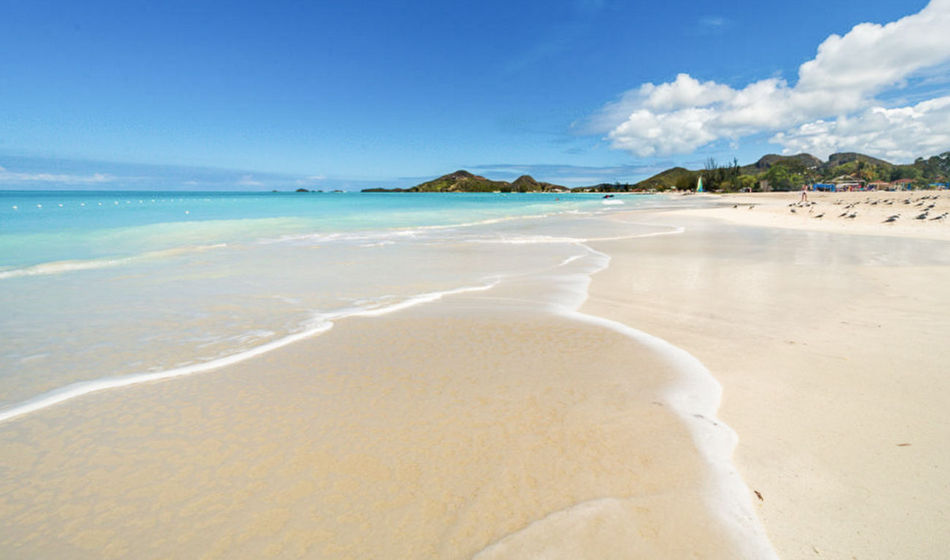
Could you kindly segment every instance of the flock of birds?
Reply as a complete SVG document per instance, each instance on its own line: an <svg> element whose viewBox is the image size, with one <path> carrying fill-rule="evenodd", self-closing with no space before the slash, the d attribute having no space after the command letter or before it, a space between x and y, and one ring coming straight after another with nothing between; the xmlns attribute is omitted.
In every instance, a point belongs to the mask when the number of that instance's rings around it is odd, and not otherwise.
<svg viewBox="0 0 950 560"><path fill-rule="evenodd" d="M836 217L846 219L853 219L858 216L857 207L863 203L869 206L902 204L906 206L911 206L911 211L916 213L913 219L920 220L941 221L950 216L950 212L944 212L935 216L929 215L935 207L940 195L926 195L918 198L892 199L879 199L873 200L869 198L863 201L856 201L843 206L843 211ZM798 213L798 209L808 208L809 215L814 212L817 203L811 200L788 204L790 213ZM901 218L901 213L895 213L886 218L882 223L893 223ZM825 217L825 212L812 215L816 220ZM832 203L839 206L845 203L841 199Z"/></svg>

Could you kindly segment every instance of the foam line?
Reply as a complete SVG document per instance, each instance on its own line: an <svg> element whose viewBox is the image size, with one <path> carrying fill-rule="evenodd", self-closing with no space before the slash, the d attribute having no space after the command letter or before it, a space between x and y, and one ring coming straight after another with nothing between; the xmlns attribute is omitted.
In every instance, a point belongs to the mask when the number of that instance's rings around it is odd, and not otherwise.
<svg viewBox="0 0 950 560"><path fill-rule="evenodd" d="M371 309L354 308L331 313L319 314L310 322L310 327L302 331L229 356L210 361L157 372L137 373L74 383L45 393L0 412L0 423L44 409L91 393L204 372L235 364L314 336L324 333L333 328L335 320L351 317L376 317L410 308L421 304L430 303L451 295L489 290L500 282L496 279L485 285L459 288L450 290L420 294L390 305Z"/></svg>
<svg viewBox="0 0 950 560"><path fill-rule="evenodd" d="M749 489L732 463L732 457L738 441L738 435L716 416L721 401L722 387L708 369L695 356L665 340L617 321L581 312L580 309L589 296L589 288L593 275L609 267L610 256L581 243L595 258L587 268L571 276L566 284L572 284L560 303L551 307L553 312L566 318L606 328L634 340L658 353L680 374L678 381L664 391L663 397L687 428L696 447L711 473L706 489L705 497L708 509L720 520L733 538L733 543L742 558L758 560L778 560L778 556L756 514ZM563 512L571 512L608 503L611 498L576 504ZM684 233L685 228L679 227L666 231L621 238L625 239ZM490 545L481 552L487 552L507 538L524 531L527 527ZM541 522L559 514L555 512L529 525ZM572 258L564 262L563 266L578 259Z"/></svg>
<svg viewBox="0 0 950 560"><path fill-rule="evenodd" d="M654 350L668 361L681 375L678 381L664 392L664 398L687 427L698 450L712 473L708 483L706 499L710 511L719 518L734 537L734 544L741 552L741 558L772 560L778 560L778 556L755 512L750 490L732 463L732 458L738 439L736 432L716 417L721 402L722 386L700 360L685 350L663 339L616 321L581 312L580 308L589 296L589 286L593 275L609 267L610 256L585 245L594 254L600 256L599 266L584 275L577 281L583 283L583 296L571 304L556 307L555 312L569 318L606 328L628 337ZM685 232L684 227L673 231L648 234L644 236L664 235Z"/></svg>
<svg viewBox="0 0 950 560"><path fill-rule="evenodd" d="M721 401L722 387L701 361L686 351L660 338L618 322L576 311L564 311L564 315L573 319L604 327L624 335L660 353L682 374L679 381L664 392L665 400L686 425L698 450L712 473L707 490L707 499L710 511L717 515L734 537L734 544L741 552L741 557L751 559L778 560L778 556L755 513L750 490L732 463L732 457L738 441L738 435L716 416Z"/></svg>
<svg viewBox="0 0 950 560"><path fill-rule="evenodd" d="M315 242L384 240L396 238L414 237L420 234L435 231L473 228L481 226L516 221L539 220L560 215L594 215L594 213L575 209L560 211L551 211L535 214L504 216L469 222L419 226L402 227L380 230L322 233L287 234L279 237L259 240L259 244L269 244L304 241Z"/></svg>
<svg viewBox="0 0 950 560"><path fill-rule="evenodd" d="M58 274L86 270L92 270L124 265L130 263L148 259L162 258L192 252L201 252L226 247L225 242L220 244L175 248L148 252L133 256L113 258L103 258L84 260L74 260L47 262L21 268L0 270L0 280L25 276L34 276Z"/></svg>
<svg viewBox="0 0 950 560"><path fill-rule="evenodd" d="M621 235L619 236L591 238L581 238L559 237L540 235L513 237L501 237L474 239L469 242L473 243L496 244L561 244L565 243L576 244L581 244L589 242L610 241L636 239L679 234L686 230L682 227L677 227L669 226L669 230L665 231Z"/></svg>
<svg viewBox="0 0 950 560"><path fill-rule="evenodd" d="M158 372L132 374L74 383L37 396L14 407L0 412L0 423L5 421L56 405L90 393L203 372L237 363L329 330L334 326L327 321L312 328L242 352L211 361Z"/></svg>

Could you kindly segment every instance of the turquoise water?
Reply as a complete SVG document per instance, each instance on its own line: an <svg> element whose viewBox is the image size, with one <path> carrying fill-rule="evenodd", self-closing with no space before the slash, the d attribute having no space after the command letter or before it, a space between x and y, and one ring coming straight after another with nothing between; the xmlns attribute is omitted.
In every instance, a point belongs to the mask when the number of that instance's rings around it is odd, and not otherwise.
<svg viewBox="0 0 950 560"><path fill-rule="evenodd" d="M520 216L532 216L587 208L600 202L598 195L519 194L515 195L477 194L271 193L94 192L9 192L0 192L0 270L65 260L131 256L144 252L197 244L212 244L302 233L337 233L470 223Z"/></svg>
<svg viewBox="0 0 950 560"><path fill-rule="evenodd" d="M502 281L560 270L565 264L592 257L582 240L645 233L651 229L602 219L605 213L660 204L657 198L632 196L606 200L599 195L513 194L30 192L0 192L0 308L0 415L46 395L87 391L90 384L192 371L320 333L346 317L382 314L458 292L488 289Z"/></svg>

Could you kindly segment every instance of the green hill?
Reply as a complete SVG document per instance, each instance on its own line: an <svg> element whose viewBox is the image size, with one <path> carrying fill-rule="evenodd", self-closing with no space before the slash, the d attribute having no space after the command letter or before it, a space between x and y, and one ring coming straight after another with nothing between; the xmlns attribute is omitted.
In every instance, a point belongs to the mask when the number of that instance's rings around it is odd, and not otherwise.
<svg viewBox="0 0 950 560"><path fill-rule="evenodd" d="M829 156L829 160L825 165L828 167L835 167L847 164L853 162L861 162L866 165L871 165L885 167L889 168L894 167L894 164L873 157L858 153L848 152L843 153L836 153Z"/></svg>
<svg viewBox="0 0 950 560"><path fill-rule="evenodd" d="M476 175L464 170L460 170L420 184L408 189L365 189L364 192L566 192L570 190L565 187L545 182L540 182L528 175L524 175L511 182L490 180L482 176Z"/></svg>
<svg viewBox="0 0 950 560"><path fill-rule="evenodd" d="M742 166L735 162L731 165L717 165L712 159L704 169L692 170L676 167L664 171L634 185L634 190L644 190L691 189L695 187L697 177L702 175L704 187L710 191L757 190L767 184L771 190L797 190L804 184L831 181L838 177L848 176L868 182L889 182L901 179L912 179L915 185L925 187L932 182L946 182L950 174L950 151L927 159L919 158L912 164L896 165L886 161L859 153L846 152L833 154L825 162L809 154L783 155L767 154L754 163Z"/></svg>
<svg viewBox="0 0 950 560"><path fill-rule="evenodd" d="M410 192L491 192L502 189L507 183L497 181L493 181L481 176L475 175L464 170L460 170L453 173L442 176L430 181L422 183L407 190Z"/></svg>
<svg viewBox="0 0 950 560"><path fill-rule="evenodd" d="M809 154L804 153L790 156L784 156L776 154L768 154L760 158L756 163L740 167L740 172L744 174L752 174L766 171L770 168L775 165L781 164L791 168L796 168L809 169L821 167L825 162Z"/></svg>
<svg viewBox="0 0 950 560"><path fill-rule="evenodd" d="M634 188L640 190L653 190L651 189L663 190L673 187L680 189L689 189L695 187L700 172L688 170L682 167L675 167L666 170L638 183L635 184Z"/></svg>
<svg viewBox="0 0 950 560"><path fill-rule="evenodd" d="M364 192L569 192L612 192L680 190L691 190L696 187L697 179L702 175L705 191L758 190L767 185L770 190L797 190L804 184L831 181L837 177L848 176L868 182L888 182L900 179L911 179L914 185L925 187L932 182L946 182L950 176L950 151L927 159L919 158L912 164L897 165L859 153L847 152L832 154L826 162L806 153L790 155L767 154L754 163L742 166L736 161L727 165L719 165L710 158L704 169L692 170L681 167L673 167L635 184L615 182L571 189L550 183L538 181L528 175L524 175L511 182L491 180L464 170L454 172L406 189L365 189Z"/></svg>

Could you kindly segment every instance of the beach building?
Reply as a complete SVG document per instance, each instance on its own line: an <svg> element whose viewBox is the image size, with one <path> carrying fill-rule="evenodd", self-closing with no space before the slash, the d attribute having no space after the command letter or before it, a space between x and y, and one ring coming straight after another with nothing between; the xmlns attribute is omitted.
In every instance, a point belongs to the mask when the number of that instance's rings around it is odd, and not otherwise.
<svg viewBox="0 0 950 560"><path fill-rule="evenodd" d="M836 191L844 191L865 190L866 182L863 180L850 175L841 175L830 182L836 186Z"/></svg>

